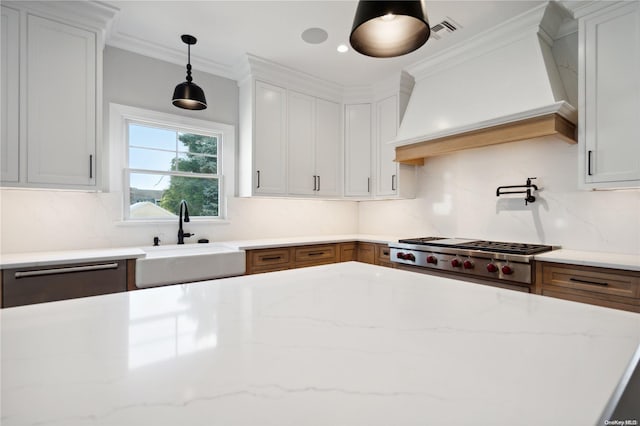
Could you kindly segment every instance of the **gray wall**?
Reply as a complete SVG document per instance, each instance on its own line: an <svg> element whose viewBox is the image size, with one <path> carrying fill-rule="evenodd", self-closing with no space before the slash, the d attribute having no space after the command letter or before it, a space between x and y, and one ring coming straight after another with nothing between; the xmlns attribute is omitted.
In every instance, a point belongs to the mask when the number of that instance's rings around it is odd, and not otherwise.
<svg viewBox="0 0 640 426"><path fill-rule="evenodd" d="M109 104L114 103L232 125L238 130L238 87L236 81L193 69L194 82L204 90L208 106L205 110L195 111L178 108L172 105L171 100L175 86L186 79L186 56L184 67L117 48L107 46L104 51L103 68L103 146L99 153L101 160L101 171L99 186L107 190L110 170L109 145ZM237 145L238 131L234 143Z"/></svg>
<svg viewBox="0 0 640 426"><path fill-rule="evenodd" d="M185 80L186 72L186 55L185 66L180 66L116 48L107 46L104 52L104 90L103 94L105 118L107 118L109 102L111 102L223 123L238 126L238 88L235 81L203 72L196 69L193 70L194 81L204 90L208 104L208 109L200 111L191 111L174 107L171 103L171 99L175 86Z"/></svg>

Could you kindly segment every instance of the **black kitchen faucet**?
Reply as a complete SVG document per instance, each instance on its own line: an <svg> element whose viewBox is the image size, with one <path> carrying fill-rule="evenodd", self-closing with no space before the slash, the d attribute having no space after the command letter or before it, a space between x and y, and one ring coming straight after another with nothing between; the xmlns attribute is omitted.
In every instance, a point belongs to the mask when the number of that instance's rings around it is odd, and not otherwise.
<svg viewBox="0 0 640 426"><path fill-rule="evenodd" d="M185 233L183 230L183 219L185 223L190 221L188 210L187 202L183 199L180 203L179 217L178 244L184 244L184 238L193 236L195 234L189 233ZM184 212L184 217L183 215Z"/></svg>

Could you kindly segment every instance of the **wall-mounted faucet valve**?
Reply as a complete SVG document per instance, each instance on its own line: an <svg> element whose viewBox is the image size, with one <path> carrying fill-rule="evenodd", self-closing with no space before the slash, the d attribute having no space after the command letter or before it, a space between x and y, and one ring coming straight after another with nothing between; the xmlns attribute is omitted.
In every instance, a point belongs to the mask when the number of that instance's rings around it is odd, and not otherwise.
<svg viewBox="0 0 640 426"><path fill-rule="evenodd" d="M532 191L538 191L538 187L530 181L534 179L538 179L535 177L528 177L525 185L519 185L499 186L496 191L496 196L498 197L502 195L509 194L525 194L525 205L535 202L536 198L532 193ZM526 188L526 190L514 191L504 191L504 189L511 189L514 188Z"/></svg>

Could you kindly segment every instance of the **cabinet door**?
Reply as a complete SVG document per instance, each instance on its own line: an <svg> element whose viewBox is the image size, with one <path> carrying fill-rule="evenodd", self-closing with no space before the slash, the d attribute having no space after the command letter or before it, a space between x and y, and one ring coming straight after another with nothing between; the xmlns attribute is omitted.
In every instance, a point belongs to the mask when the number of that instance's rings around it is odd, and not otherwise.
<svg viewBox="0 0 640 426"><path fill-rule="evenodd" d="M586 183L611 183L603 186L614 186L619 183L623 186L636 186L640 185L640 107L640 24L640 2L632 2L621 7L612 7L584 19L584 41L584 64L581 68L583 103L585 114L581 123L584 126L581 133L585 141L584 163Z"/></svg>
<svg viewBox="0 0 640 426"><path fill-rule="evenodd" d="M398 126L398 105L397 96L394 95L376 103L376 134L377 156L377 174L376 195L381 195L385 196L397 194L398 174L398 166L395 160L395 148L388 143L395 140Z"/></svg>
<svg viewBox="0 0 640 426"><path fill-rule="evenodd" d="M371 187L371 104L345 105L345 196L369 196Z"/></svg>
<svg viewBox="0 0 640 426"><path fill-rule="evenodd" d="M317 194L324 196L338 196L341 194L342 170L343 166L342 159L341 114L341 108L339 103L316 99L315 170L318 177L317 188Z"/></svg>
<svg viewBox="0 0 640 426"><path fill-rule="evenodd" d="M26 137L28 164L27 179L28 183L95 186L96 112L96 34L82 29L32 15L27 15L26 85L27 101Z"/></svg>
<svg viewBox="0 0 640 426"><path fill-rule="evenodd" d="M254 144L254 152L255 194L286 194L286 89L257 81L255 89Z"/></svg>
<svg viewBox="0 0 640 426"><path fill-rule="evenodd" d="M85 263L44 267L36 267L2 270L2 307L10 307L107 294L127 291L127 260L116 260L112 262Z"/></svg>
<svg viewBox="0 0 640 426"><path fill-rule="evenodd" d="M1 11L0 39L1 67L0 71L1 83L1 122L0 126L1 138L0 165L2 182L18 182L19 178L19 40L19 28L20 16L18 11L2 6Z"/></svg>
<svg viewBox="0 0 640 426"><path fill-rule="evenodd" d="M310 195L315 193L316 187L316 173L314 167L315 110L315 98L289 90L288 103L289 108L288 121L288 171L289 193L299 195Z"/></svg>

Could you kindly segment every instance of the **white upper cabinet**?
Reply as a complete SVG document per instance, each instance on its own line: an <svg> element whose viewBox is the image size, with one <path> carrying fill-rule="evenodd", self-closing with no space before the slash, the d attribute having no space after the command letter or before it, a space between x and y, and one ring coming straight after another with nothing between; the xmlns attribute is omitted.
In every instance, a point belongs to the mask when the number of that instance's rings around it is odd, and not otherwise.
<svg viewBox="0 0 640 426"><path fill-rule="evenodd" d="M26 70L26 92L27 114L26 118L27 182L37 184L55 184L89 186L95 185L96 167L96 34L92 32L51 20L28 14L27 19Z"/></svg>
<svg viewBox="0 0 640 426"><path fill-rule="evenodd" d="M315 98L289 90L288 99L289 103L288 126L288 171L289 193L296 195L311 195L315 193L317 185L317 177L315 169Z"/></svg>
<svg viewBox="0 0 640 426"><path fill-rule="evenodd" d="M342 172L343 168L342 141L342 109L340 104L322 99L316 99L315 118L315 174L317 178L316 193L321 196L332 197L341 195L342 191Z"/></svg>
<svg viewBox="0 0 640 426"><path fill-rule="evenodd" d="M398 99L396 94L376 103L376 151L377 155L376 166L377 173L376 186L376 195L381 196L389 196L396 195L398 181L398 163L394 162L395 156L395 148L388 143L395 140L398 127Z"/></svg>
<svg viewBox="0 0 640 426"><path fill-rule="evenodd" d="M284 195L287 191L286 143L287 133L286 119L287 115L287 96L286 89L262 82L255 81L255 114L253 118L254 126L253 157L253 194L278 195Z"/></svg>
<svg viewBox="0 0 640 426"><path fill-rule="evenodd" d="M580 19L579 126L580 161L580 180L585 188L640 187L640 182L640 69L640 2L626 2L612 5Z"/></svg>
<svg viewBox="0 0 640 426"><path fill-rule="evenodd" d="M331 197L341 195L341 178L340 172L342 168L340 104L313 97L293 91L289 91L288 137L289 195L307 195Z"/></svg>
<svg viewBox="0 0 640 426"><path fill-rule="evenodd" d="M342 125L340 104L249 77L240 83L240 129L239 196L282 196L335 198L342 195Z"/></svg>
<svg viewBox="0 0 640 426"><path fill-rule="evenodd" d="M19 41L20 15L17 10L1 6L0 42L1 64L0 74L1 80L1 122L0 126L1 136L0 166L2 182L18 183L19 177L19 58Z"/></svg>
<svg viewBox="0 0 640 426"><path fill-rule="evenodd" d="M91 2L79 2L72 8L60 8L53 2L3 2L2 9L2 185L9 186L72 189L96 189L100 181L97 168L102 128L102 55L104 30L116 11L109 6Z"/></svg>
<svg viewBox="0 0 640 426"><path fill-rule="evenodd" d="M362 197L369 197L371 194L371 183L372 112L371 104L367 103L359 104L345 105L345 196Z"/></svg>

